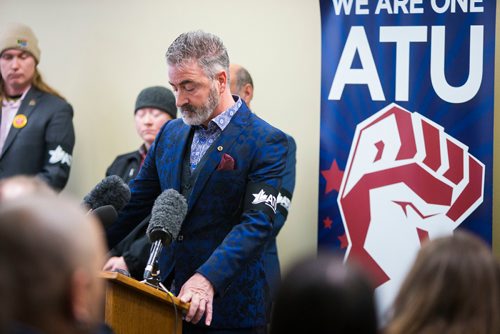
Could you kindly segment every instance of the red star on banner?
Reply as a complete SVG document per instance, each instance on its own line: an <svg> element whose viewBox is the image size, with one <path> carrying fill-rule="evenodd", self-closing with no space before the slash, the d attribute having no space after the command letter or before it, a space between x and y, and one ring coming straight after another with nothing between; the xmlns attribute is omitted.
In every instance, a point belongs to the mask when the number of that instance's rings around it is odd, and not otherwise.
<svg viewBox="0 0 500 334"><path fill-rule="evenodd" d="M343 171L339 170L338 165L335 159L334 159L330 167L330 169L321 171L322 176L325 178L326 182L325 194L327 194L334 190L339 191L341 183L343 176Z"/></svg>
<svg viewBox="0 0 500 334"><path fill-rule="evenodd" d="M323 221L323 226L324 228L331 229L332 227L333 222L330 217L326 217Z"/></svg>
<svg viewBox="0 0 500 334"><path fill-rule="evenodd" d="M338 239L340 242L340 248L343 249L347 248L348 244L348 242L345 232L344 234L338 237Z"/></svg>

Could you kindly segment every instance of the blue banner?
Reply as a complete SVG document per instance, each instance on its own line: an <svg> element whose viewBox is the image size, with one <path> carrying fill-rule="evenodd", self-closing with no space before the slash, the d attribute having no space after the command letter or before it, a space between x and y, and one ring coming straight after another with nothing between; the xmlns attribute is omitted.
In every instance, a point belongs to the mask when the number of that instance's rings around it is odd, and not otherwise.
<svg viewBox="0 0 500 334"><path fill-rule="evenodd" d="M378 287L377 292L384 305L389 303L412 262L423 240L452 233L457 228L466 228L492 244L492 198L495 30L496 1L468 0L320 0L322 33L321 120L318 233L318 247L345 251L346 260L356 258L373 273Z"/></svg>

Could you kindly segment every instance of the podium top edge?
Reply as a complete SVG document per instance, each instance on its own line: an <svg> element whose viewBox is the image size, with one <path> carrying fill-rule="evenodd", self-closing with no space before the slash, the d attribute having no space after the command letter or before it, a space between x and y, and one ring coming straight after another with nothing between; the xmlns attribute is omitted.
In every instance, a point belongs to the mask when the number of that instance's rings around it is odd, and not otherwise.
<svg viewBox="0 0 500 334"><path fill-rule="evenodd" d="M175 306L180 308L182 311L187 312L189 308L190 303L185 303L175 296L168 294L164 291L151 286L140 282L132 278L117 272L102 271L99 276L104 279L115 282L119 284L128 286L134 289L153 296L161 300L170 304L175 304Z"/></svg>

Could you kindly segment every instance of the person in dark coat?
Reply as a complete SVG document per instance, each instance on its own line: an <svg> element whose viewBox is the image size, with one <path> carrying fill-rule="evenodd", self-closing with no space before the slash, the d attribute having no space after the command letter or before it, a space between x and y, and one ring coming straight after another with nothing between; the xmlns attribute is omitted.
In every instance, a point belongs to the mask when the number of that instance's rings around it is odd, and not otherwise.
<svg viewBox="0 0 500 334"><path fill-rule="evenodd" d="M167 88L160 86L154 86L143 89L139 94L136 100L135 107L135 122L137 133L144 142L138 150L118 156L106 171L106 176L112 175L116 175L122 178L127 184L136 177L140 168L149 149L153 143L157 134L165 123L177 117L177 109L173 93ZM122 243L110 250L109 255L110 257L102 269L106 271L123 271L130 274L134 278L140 280L149 256L150 244L145 232L150 219L146 219L140 226L129 234Z"/></svg>
<svg viewBox="0 0 500 334"><path fill-rule="evenodd" d="M158 132L165 123L177 117L177 108L175 104L175 98L172 92L167 88L160 86L154 86L143 89L139 94L136 100L134 115L136 129L143 142L139 149L125 154L119 155L108 168L105 176L114 175L120 176L127 184L137 175L141 165Z"/></svg>
<svg viewBox="0 0 500 334"><path fill-rule="evenodd" d="M0 179L18 175L37 176L58 191L62 190L68 181L72 160L72 153L75 142L75 135L72 121L73 115L73 108L55 90L45 83L40 74L37 67L40 60L41 53L36 36L28 26L21 24L12 24L0 33L0 96L1 111L0 124Z"/></svg>

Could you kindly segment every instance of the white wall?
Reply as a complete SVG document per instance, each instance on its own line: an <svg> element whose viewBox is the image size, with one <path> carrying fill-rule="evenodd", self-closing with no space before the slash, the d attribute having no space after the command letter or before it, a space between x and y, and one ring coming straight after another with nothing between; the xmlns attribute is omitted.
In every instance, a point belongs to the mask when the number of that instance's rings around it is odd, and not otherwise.
<svg viewBox="0 0 500 334"><path fill-rule="evenodd" d="M202 29L219 35L225 42L231 61L245 66L252 74L256 88L252 107L255 112L272 124L294 136L298 145L297 158L297 182L290 216L279 237L279 249L283 268L298 257L315 251L317 242L317 205L319 156L320 82L320 23L319 0L254 0L250 1L226 0L186 0L180 1L162 0L0 0L0 29L8 22L22 22L32 27L38 37L42 53L39 67L47 82L60 91L74 107L77 144L74 151L74 162L66 191L80 198L103 178L105 170L116 155L136 149L140 143L133 125L133 107L136 96L142 88L152 85L168 85L164 55L168 46L180 33L191 30Z"/></svg>

